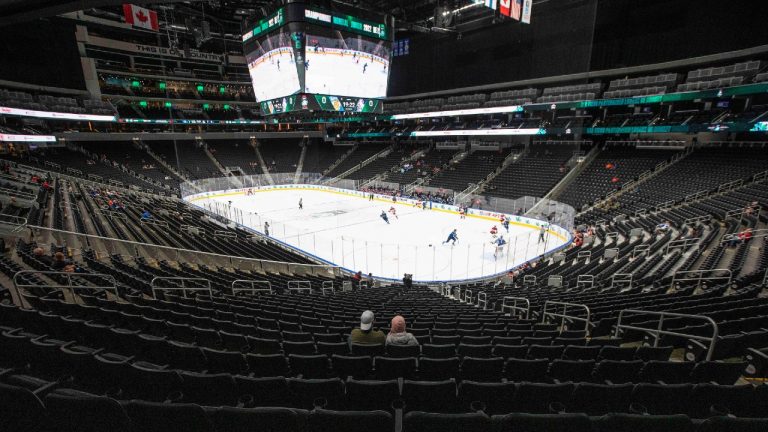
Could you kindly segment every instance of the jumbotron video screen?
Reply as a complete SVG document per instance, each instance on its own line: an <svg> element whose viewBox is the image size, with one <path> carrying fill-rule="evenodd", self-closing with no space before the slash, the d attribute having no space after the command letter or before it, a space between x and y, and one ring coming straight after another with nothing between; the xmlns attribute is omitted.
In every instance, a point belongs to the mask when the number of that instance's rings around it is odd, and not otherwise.
<svg viewBox="0 0 768 432"><path fill-rule="evenodd" d="M295 94L301 92L301 85L299 77L290 33L284 27L265 37L257 39L251 44L252 50L246 53L246 58L256 100L260 102Z"/></svg>
<svg viewBox="0 0 768 432"><path fill-rule="evenodd" d="M299 9L286 7L278 10L259 21L243 36L244 50L256 98L260 105L263 114L271 115L299 111L329 111L351 113L382 113L381 99L386 98L391 58L391 26L384 23L385 19L371 21L336 12L305 8Z"/></svg>
<svg viewBox="0 0 768 432"><path fill-rule="evenodd" d="M387 42L368 40L360 35L344 34L340 31L312 25L307 27L306 39L305 82L305 92L309 93L366 98L382 98L386 97L390 59L390 49Z"/></svg>

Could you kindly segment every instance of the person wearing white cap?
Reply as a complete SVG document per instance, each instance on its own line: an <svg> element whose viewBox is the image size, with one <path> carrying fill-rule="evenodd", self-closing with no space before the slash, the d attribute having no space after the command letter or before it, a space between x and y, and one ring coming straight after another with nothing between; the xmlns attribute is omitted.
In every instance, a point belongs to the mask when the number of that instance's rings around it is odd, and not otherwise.
<svg viewBox="0 0 768 432"><path fill-rule="evenodd" d="M349 341L350 347L352 343L359 344L379 344L384 345L386 341L386 337L383 332L377 330L373 330L374 314L371 310L367 310L362 313L360 327L353 329L349 337Z"/></svg>

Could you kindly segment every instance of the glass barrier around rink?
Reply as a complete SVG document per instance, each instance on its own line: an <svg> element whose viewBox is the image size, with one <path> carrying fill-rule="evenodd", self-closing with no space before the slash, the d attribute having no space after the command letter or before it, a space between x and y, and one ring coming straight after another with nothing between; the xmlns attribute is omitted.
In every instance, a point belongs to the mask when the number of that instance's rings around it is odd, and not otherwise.
<svg viewBox="0 0 768 432"><path fill-rule="evenodd" d="M455 204L476 209L528 217L530 218L549 222L564 228L569 231L573 231L576 212L572 206L556 201L549 199L526 196L515 199L502 198L486 195L470 195L464 197L461 202Z"/></svg>
<svg viewBox="0 0 768 432"><path fill-rule="evenodd" d="M497 224L507 243L498 248L490 234L469 238L462 237L455 245L443 244L445 239L430 239L418 245L393 242L380 242L319 231L315 232L303 224L285 223L268 215L253 213L240 209L223 199L200 199L195 204L217 215L266 235L279 242L302 251L320 260L352 272L372 273L377 278L400 280L405 273L412 273L414 281L461 281L485 279L504 274L510 269L566 247L570 241L575 212L572 207L555 201L529 197L513 200L474 195L466 199L470 215L493 220L504 214L510 216L511 226L508 230ZM246 187L273 186L264 176L249 176L239 179ZM221 179L211 179L195 184L203 184L212 191L221 191L232 185ZM433 203L437 208L458 214L457 208L449 204ZM323 181L319 188L331 187L345 189L342 184ZM316 175L308 174L308 179L318 179ZM368 192L356 191L354 193L365 196ZM287 176L273 176L281 179L288 180ZM542 234L542 225L546 228ZM389 186L382 182L381 186Z"/></svg>

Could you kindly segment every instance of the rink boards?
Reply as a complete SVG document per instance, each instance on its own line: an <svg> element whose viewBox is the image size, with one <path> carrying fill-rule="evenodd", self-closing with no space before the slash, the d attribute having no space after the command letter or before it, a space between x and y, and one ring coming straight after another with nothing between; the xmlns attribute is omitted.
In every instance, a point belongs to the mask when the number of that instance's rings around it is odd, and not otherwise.
<svg viewBox="0 0 768 432"><path fill-rule="evenodd" d="M470 208L466 219L459 219L458 207L446 204L428 203L426 211L414 206L418 201L402 198L393 203L390 195L375 195L371 202L368 193L319 185L275 185L197 193L184 199L200 207L226 217L263 235L266 221L269 225L271 238L323 262L341 267L347 270L373 274L376 278L399 280L404 273L412 273L415 281L462 281L493 277L545 254L562 248L571 242L571 234L563 228L522 216L507 215L511 222L508 234L499 223L500 213ZM492 225L496 225L507 241L504 249L497 252L487 231ZM453 228L458 229L460 241L454 246L441 244ZM379 216L380 212L394 206L399 218L390 217L390 224L384 223ZM541 225L548 225L545 243L537 241ZM304 210L298 211L299 198L304 201Z"/></svg>

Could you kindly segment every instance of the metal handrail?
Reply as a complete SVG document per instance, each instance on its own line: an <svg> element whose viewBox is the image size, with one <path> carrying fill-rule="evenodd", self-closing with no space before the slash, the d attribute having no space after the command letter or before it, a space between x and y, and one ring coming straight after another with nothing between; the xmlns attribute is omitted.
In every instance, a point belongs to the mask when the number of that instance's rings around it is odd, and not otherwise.
<svg viewBox="0 0 768 432"><path fill-rule="evenodd" d="M762 286L764 287L768 287L768 268L767 268L763 279Z"/></svg>
<svg viewBox="0 0 768 432"><path fill-rule="evenodd" d="M692 245L690 244L695 244L702 239L698 237L696 238L690 238L674 240L668 243L664 253L664 255L668 255L671 249L686 249Z"/></svg>
<svg viewBox="0 0 768 432"><path fill-rule="evenodd" d="M27 226L28 221L26 218L18 216L6 214L0 214L0 226L7 225L11 227L6 233L13 233L21 231Z"/></svg>
<svg viewBox="0 0 768 432"><path fill-rule="evenodd" d="M328 293L333 294L335 293L334 281L323 281L322 283L321 290L323 291L321 291L323 295L327 295Z"/></svg>
<svg viewBox="0 0 768 432"><path fill-rule="evenodd" d="M477 294L477 306L480 307L482 302L482 309L485 310L487 309L487 294L482 291Z"/></svg>
<svg viewBox="0 0 768 432"><path fill-rule="evenodd" d="M502 313L506 313L505 311L508 309L512 311L519 311L524 312L524 319L528 319L530 312L530 302L527 298L510 296L506 296L502 298ZM518 301L522 302L527 306L523 307L517 306ZM514 302L511 306L507 304L507 300L511 300ZM512 315L511 311L509 315Z"/></svg>
<svg viewBox="0 0 768 432"><path fill-rule="evenodd" d="M236 293L243 292L249 292L252 294L262 292L267 292L271 295L273 292L272 285L270 281L249 280L239 279L232 282L231 287L233 296L238 294ZM235 285L250 285L250 287L238 287ZM266 288L259 288L256 286L265 286L266 284Z"/></svg>
<svg viewBox="0 0 768 432"><path fill-rule="evenodd" d="M463 298L459 299L465 303L473 303L473 291L469 289L465 289L463 293Z"/></svg>
<svg viewBox="0 0 768 432"><path fill-rule="evenodd" d="M545 301L542 317L542 323L546 323L548 318L560 318L560 326L561 332L567 318L572 321L580 321L585 323L585 330L587 333L594 324L590 322L591 313L590 309L587 305L574 303L551 301ZM586 318L579 316L568 314L568 308L571 307L586 311ZM550 305L554 306L556 311L558 306L563 306L563 312L561 313L548 311Z"/></svg>
<svg viewBox="0 0 768 432"><path fill-rule="evenodd" d="M67 289L71 290L73 294L79 290L105 290L112 291L117 298L118 294L116 279L112 275L97 273L81 273L58 271L21 270L15 273L12 279L17 296L19 293L19 288L28 288L41 287L39 285L20 283L20 276L25 275L45 275L56 282L58 277L65 277L66 281L65 285L55 283L51 285L47 283L42 287L58 289ZM91 278L100 279L104 279L111 282L111 285L104 286L96 285L81 285L77 282L73 283L73 278L85 280Z"/></svg>
<svg viewBox="0 0 768 432"><path fill-rule="evenodd" d="M700 287L702 281L709 280L720 280L727 279L727 283L730 284L733 276L732 271L729 269L720 268L722 269L706 269L682 271L677 271L673 276L670 287L674 287L676 282L687 281L697 281L697 287ZM704 277L705 272L714 274L719 273L726 273L728 276L714 276ZM698 275L698 277L677 277L683 275L692 274Z"/></svg>
<svg viewBox="0 0 768 432"><path fill-rule="evenodd" d="M611 281L611 288L617 285L617 281L623 287L631 288L633 281L633 274L629 273L617 273L612 276Z"/></svg>
<svg viewBox="0 0 768 432"><path fill-rule="evenodd" d="M562 275L549 275L547 279L547 286L549 287L562 288L563 286L564 279Z"/></svg>
<svg viewBox="0 0 768 432"><path fill-rule="evenodd" d="M153 298L157 299L157 291L182 291L184 298L187 298L187 291L207 291L211 298L213 295L210 280L202 278L169 277L154 277L150 283L152 291ZM158 283L166 281L181 281L181 287L175 286L158 286ZM187 282L203 282L203 286L196 286L190 287L186 286Z"/></svg>
<svg viewBox="0 0 768 432"><path fill-rule="evenodd" d="M577 280L576 285L577 287L592 288L594 287L594 282L595 278L594 275L585 274L577 276Z"/></svg>
<svg viewBox="0 0 768 432"><path fill-rule="evenodd" d="M523 285L536 285L537 283L537 277L534 275L524 275L523 280Z"/></svg>
<svg viewBox="0 0 768 432"><path fill-rule="evenodd" d="M287 282L287 288L289 292L311 292L312 290L311 286L311 282L307 280L293 280Z"/></svg>
<svg viewBox="0 0 768 432"><path fill-rule="evenodd" d="M711 360L719 333L719 329L717 323L711 318L707 316L658 311L653 311L629 309L620 310L615 332L615 337L619 338L622 329L646 332L654 336L654 347L658 346L659 340L661 335L668 335L709 342L706 359L707 361ZM663 330L664 317L674 317L704 320L713 327L713 332L711 337L702 336L694 334L681 333L668 330ZM628 324L621 324L625 313L658 316L659 320L658 324L656 328L648 328L636 326Z"/></svg>
<svg viewBox="0 0 768 432"><path fill-rule="evenodd" d="M650 251L650 245L646 244L642 244L634 247L631 256L632 260L642 255L648 255Z"/></svg>

